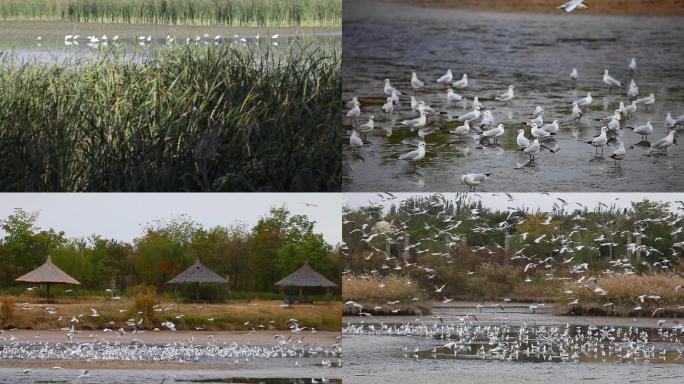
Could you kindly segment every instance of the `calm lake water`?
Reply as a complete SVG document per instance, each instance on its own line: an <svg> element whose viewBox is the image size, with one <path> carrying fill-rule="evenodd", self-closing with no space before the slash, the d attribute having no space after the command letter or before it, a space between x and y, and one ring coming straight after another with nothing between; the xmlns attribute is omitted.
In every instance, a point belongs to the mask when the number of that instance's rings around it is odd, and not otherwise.
<svg viewBox="0 0 684 384"><path fill-rule="evenodd" d="M512 331L506 335L510 343L515 343L521 326L530 331L530 345L551 344L548 335L556 328L561 335L569 323L570 335L585 334L591 325L594 333L604 331L614 334L621 332L616 346L626 348L630 345L627 339L648 336L648 348L655 347L656 355L653 359L621 360L610 354L598 353L599 358L594 358L594 353L578 352L578 356L559 357L556 349L566 349L562 344L553 344L552 358L547 360L539 358L533 352L528 356L522 354L510 360L480 356L477 351L482 348L491 354L498 342L482 336L475 337L472 345L467 345L456 354L450 349L442 347L448 342L460 341L455 334L445 336L433 330L443 324L430 317L383 317L365 321L365 331L358 335L358 328L362 320L356 317L345 317L343 383L403 383L409 376L414 383L500 383L541 382L574 383L587 381L595 383L679 383L684 372L684 358L681 354L681 331L672 331L672 319L664 326L665 332L659 331L655 319L639 319L636 323L631 319L602 317L598 318L557 316L546 313L531 314L524 305L506 307L505 311L487 308L481 313L476 310L454 306L434 309L433 313L442 318L445 325L469 324L464 328L475 334L484 333L493 325ZM600 342L578 339L577 345L582 345L586 350L607 344L607 339L599 337ZM381 324L394 329L421 329L412 335L400 332L390 335L385 331L379 331ZM463 324L458 318L473 312L478 320L471 319ZM377 331L368 331L371 324ZM416 328L420 324L425 328Z"/></svg>
<svg viewBox="0 0 684 384"><path fill-rule="evenodd" d="M341 44L341 32L334 28L253 28L207 27L119 24L55 22L1 22L0 27L0 52L6 56L12 56L18 63L27 62L61 62L77 58L90 57L107 51L118 50L126 55L148 56L154 54L160 48L172 46L185 46L188 38L193 46L208 46L216 44L215 36L220 35L219 43L241 48L258 49L262 50L271 49L286 52L291 44L315 45L325 49L333 49L338 51ZM152 41L140 44L139 36L150 36ZM96 36L100 42L92 43L87 36ZM68 35L79 35L78 40L64 38ZM107 40L101 39L106 34ZM277 34L278 39L271 38ZM167 40L168 35L173 41ZM260 37L257 42L256 35Z"/></svg>
<svg viewBox="0 0 684 384"><path fill-rule="evenodd" d="M673 191L684 189L684 179L674 176L681 174L684 149L680 146L671 146L668 156L648 155L648 149L631 130L625 129L621 137L627 148L627 156L619 169L608 156L618 147L613 140L605 151L605 157L595 157L593 147L584 143L599 134L602 124L596 120L609 116L627 96L626 88L609 91L602 81L604 67L623 84L635 79L641 98L655 92L656 104L646 112L642 104L625 125L638 126L651 119L655 130L648 139L655 141L665 136L664 119L668 111L676 117L684 114L684 69L680 47L684 29L684 18L619 17L554 14L505 14L406 6L381 2L345 1L343 31L343 101L358 95L363 113L357 123L365 122L372 113L377 127L393 129L390 138L379 128L367 136L370 143L361 148L359 156L353 155L347 136L343 136L344 180L343 189L347 191L465 191L459 176L470 172L494 174L477 190L494 191ZM470 86L457 92L471 100L475 95L507 130L498 145L484 146L477 144L472 136L463 143L447 132L461 124L453 118L471 110L470 103L449 105L446 100L446 87L435 82L448 69L453 69L455 81L464 73L468 74ZM534 164L518 168L528 161L516 149L516 132L531 115L536 105L543 106L545 124L558 119L561 130L548 145L559 151L542 150ZM412 173L410 163L396 159L416 147L401 144L401 140L418 136L399 122L418 116L408 104L412 94L442 113L430 122L441 131L426 137L427 157L418 163L418 173ZM390 118L380 110L387 96L383 92L384 78L390 78L394 87L403 92L401 109ZM591 91L594 103L578 123L571 118L572 102L583 97ZM516 86L516 98L507 104L492 99L505 91L511 83ZM410 84L412 70L427 86L416 93ZM570 85L569 75L573 67L578 67L579 80L575 87ZM636 58L639 68L633 75L627 67L631 56ZM344 129L349 134L350 120L345 118Z"/></svg>

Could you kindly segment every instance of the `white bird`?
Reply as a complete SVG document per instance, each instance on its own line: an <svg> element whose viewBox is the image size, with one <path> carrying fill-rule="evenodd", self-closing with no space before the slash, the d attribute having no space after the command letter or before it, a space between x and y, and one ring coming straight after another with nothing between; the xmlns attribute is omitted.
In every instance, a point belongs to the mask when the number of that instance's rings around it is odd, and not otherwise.
<svg viewBox="0 0 684 384"><path fill-rule="evenodd" d="M464 98L462 96L454 92L453 89L449 88L447 91L447 101L449 102L453 102L460 101Z"/></svg>
<svg viewBox="0 0 684 384"><path fill-rule="evenodd" d="M445 84L451 83L453 79L453 75L451 69L447 70L446 74L440 77L437 81L439 83L447 83Z"/></svg>
<svg viewBox="0 0 684 384"><path fill-rule="evenodd" d="M548 131L538 128L538 125L536 123L532 123L531 126L531 132L532 136L536 139L540 139L542 141L546 138L550 137L552 135Z"/></svg>
<svg viewBox="0 0 684 384"><path fill-rule="evenodd" d="M472 121L478 119L481 115L480 107L475 107L475 109L474 110L463 115L457 116L457 120L462 121L468 120Z"/></svg>
<svg viewBox="0 0 684 384"><path fill-rule="evenodd" d="M559 131L559 127L558 120L554 120L551 124L547 124L541 127L541 129L548 132L552 135L554 135Z"/></svg>
<svg viewBox="0 0 684 384"><path fill-rule="evenodd" d="M633 57L632 57L629 64L629 70L632 72L636 71L637 67L636 59Z"/></svg>
<svg viewBox="0 0 684 384"><path fill-rule="evenodd" d="M669 129L675 128L676 126L680 124L680 122L676 119L673 118L670 112L668 112L665 118L665 127Z"/></svg>
<svg viewBox="0 0 684 384"><path fill-rule="evenodd" d="M462 89L467 87L468 85L468 79L467 74L464 73L461 79L457 81L452 83L452 87L455 88Z"/></svg>
<svg viewBox="0 0 684 384"><path fill-rule="evenodd" d="M360 108L360 104L359 102L355 102L352 108L347 112L346 117L347 117L351 118L360 116L361 112Z"/></svg>
<svg viewBox="0 0 684 384"><path fill-rule="evenodd" d="M618 140L619 146L610 156L610 157L614 159L617 166L619 167L621 164L621 162L625 156L626 152L624 145L624 143L620 140Z"/></svg>
<svg viewBox="0 0 684 384"><path fill-rule="evenodd" d="M651 121L647 121L645 125L639 126L633 128L634 132L640 135L642 140L647 140L647 136L651 134L653 131L653 127Z"/></svg>
<svg viewBox="0 0 684 384"><path fill-rule="evenodd" d="M578 72L577 68L573 68L570 74L570 77L571 81L577 81L578 79Z"/></svg>
<svg viewBox="0 0 684 384"><path fill-rule="evenodd" d="M630 84L628 90L628 97L633 98L634 98L638 97L639 93L638 88L634 80L632 79L630 82Z"/></svg>
<svg viewBox="0 0 684 384"><path fill-rule="evenodd" d="M674 137L675 131L674 129L671 129L667 136L651 144L651 151L658 149L662 151L662 153L666 154L667 152L667 148L668 148L673 145L675 141Z"/></svg>
<svg viewBox="0 0 684 384"><path fill-rule="evenodd" d="M505 133L504 125L500 123L497 127L484 131L479 135L482 137L486 137L492 139L493 139L494 143L497 143L497 139Z"/></svg>
<svg viewBox="0 0 684 384"><path fill-rule="evenodd" d="M352 150L358 152L359 150L363 145L363 141L356 130L353 130L351 135L350 138L350 145L352 146Z"/></svg>
<svg viewBox="0 0 684 384"><path fill-rule="evenodd" d="M405 160L412 161L413 165L413 171L416 172L416 161L420 160L424 158L426 153L426 142L420 142L417 149L402 155L399 158L399 160Z"/></svg>
<svg viewBox="0 0 684 384"><path fill-rule="evenodd" d="M576 9L585 9L588 7L582 3L585 0L571 0L567 2L558 7L558 8L563 10L567 13L569 13L575 10Z"/></svg>
<svg viewBox="0 0 684 384"><path fill-rule="evenodd" d="M476 108L483 109L483 105L482 104L477 96L476 95L473 99L473 101L471 106L474 110Z"/></svg>
<svg viewBox="0 0 684 384"><path fill-rule="evenodd" d="M495 100L507 102L513 99L514 97L514 90L515 86L511 84L508 88L507 92L504 93L494 98L497 99Z"/></svg>
<svg viewBox="0 0 684 384"><path fill-rule="evenodd" d="M483 112L483 114L482 118L480 122L480 127L483 128L489 128L495 124L495 120L493 115L491 111L488 110Z"/></svg>
<svg viewBox="0 0 684 384"><path fill-rule="evenodd" d="M582 115L582 112L577 103L578 102L573 102L572 117L575 118L580 119Z"/></svg>
<svg viewBox="0 0 684 384"><path fill-rule="evenodd" d="M647 111L649 105L653 105L655 102L655 98L654 93L651 93L648 97L637 99L636 102L638 104L644 104Z"/></svg>
<svg viewBox="0 0 684 384"><path fill-rule="evenodd" d="M424 82L418 79L416 72L412 72L411 85L414 89L418 89L423 87L424 86Z"/></svg>
<svg viewBox="0 0 684 384"><path fill-rule="evenodd" d="M522 129L518 129L518 135L516 140L517 144L520 148L520 149L524 149L530 145L531 143L529 139L525 137L525 131Z"/></svg>
<svg viewBox="0 0 684 384"><path fill-rule="evenodd" d="M385 79L384 82L384 93L389 95L393 94L392 93L393 90L397 95L401 95L401 92L398 91L393 87L392 86L389 79Z"/></svg>
<svg viewBox="0 0 684 384"><path fill-rule="evenodd" d="M274 34L276 35L272 35L271 38L273 39L277 39L279 38L279 34Z"/></svg>
<svg viewBox="0 0 684 384"><path fill-rule="evenodd" d="M388 97L385 104L383 104L382 109L384 112L389 114L393 112L394 110L394 103L391 97Z"/></svg>
<svg viewBox="0 0 684 384"><path fill-rule="evenodd" d="M596 155L598 155L598 148L602 148L601 149L603 155L604 148L607 143L608 140L607 135L608 128L606 127L602 127L601 130L601 134L593 139L593 140L586 142L590 144L595 147L596 151Z"/></svg>
<svg viewBox="0 0 684 384"><path fill-rule="evenodd" d="M530 156L530 161L534 161L535 160L535 156L540 152L541 146L539 140L540 139L536 139L522 151Z"/></svg>
<svg viewBox="0 0 684 384"><path fill-rule="evenodd" d="M543 114L539 114L541 115L538 115L534 118L530 120L527 121L526 125L528 126L532 126L532 124L537 124L535 125L539 126L543 125Z"/></svg>
<svg viewBox="0 0 684 384"><path fill-rule="evenodd" d="M609 90L613 86L621 87L622 85L621 83L611 76L610 77L608 69L605 69L604 72L603 78L603 82L609 86Z"/></svg>
<svg viewBox="0 0 684 384"><path fill-rule="evenodd" d="M374 128L374 117L372 114L369 118L368 122L365 123L359 126L357 129L360 133L364 133L365 134L371 132Z"/></svg>
<svg viewBox="0 0 684 384"><path fill-rule="evenodd" d="M484 182L488 178L491 176L491 173L482 174L478 174L470 173L471 174L462 175L461 182L469 187L469 191L474 191L476 187Z"/></svg>
<svg viewBox="0 0 684 384"><path fill-rule="evenodd" d="M533 111L533 116L535 117L539 115L544 113L544 109L540 106L536 106L534 112Z"/></svg>
<svg viewBox="0 0 684 384"><path fill-rule="evenodd" d="M470 129L469 120L465 120L463 125L459 126L449 133L454 134L462 138L462 137L467 135L469 133Z"/></svg>
<svg viewBox="0 0 684 384"><path fill-rule="evenodd" d="M410 120L405 120L400 123L407 126L408 126L413 130L416 128L421 128L427 126L428 122L428 117L429 113L426 111L421 112L421 113L420 117Z"/></svg>
<svg viewBox="0 0 684 384"><path fill-rule="evenodd" d="M576 101L575 103L582 107L585 107L592 104L593 99L591 93L592 92L588 92L586 97Z"/></svg>

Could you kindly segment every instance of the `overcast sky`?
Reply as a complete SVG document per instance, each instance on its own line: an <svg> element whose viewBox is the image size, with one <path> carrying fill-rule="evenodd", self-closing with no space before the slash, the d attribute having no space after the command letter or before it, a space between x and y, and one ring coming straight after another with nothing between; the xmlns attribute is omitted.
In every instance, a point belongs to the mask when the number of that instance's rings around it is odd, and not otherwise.
<svg viewBox="0 0 684 384"><path fill-rule="evenodd" d="M332 193L228 193L224 194L212 193L95 193L91 194L5 193L0 195L0 220L3 220L17 208L39 213L37 226L43 229L53 228L58 231L64 231L69 238L79 238L97 234L101 235L105 238L130 241L142 234L142 226L157 219L165 219L182 214L186 214L205 227L230 224L240 221L251 226L257 222L260 216L266 215L271 207L286 205L293 214L303 214L316 222L315 231L322 234L329 244L334 245L341 241L341 195ZM307 206L303 203L316 203L317 207ZM0 236L4 236L4 232L0 228Z"/></svg>
<svg viewBox="0 0 684 384"><path fill-rule="evenodd" d="M615 204L619 207L629 207L632 201L640 201L646 198L652 200L673 202L679 200L684 200L684 193L552 193L548 195L537 193L512 193L514 201L511 202L505 194L479 193L474 193L471 198L481 198L484 206L505 211L509 207L525 207L532 210L540 209L544 211L551 211L554 202L560 203L555 199L559 197L571 204L577 202L585 205L592 209L600 202L610 205ZM377 193L345 193L344 198L344 205L354 208L369 205L369 200L389 207L392 203L396 203L412 195L432 195L428 193L392 193L399 198L392 200L387 200L383 202ZM453 198L454 193L444 193L445 198ZM579 208L576 204L573 208Z"/></svg>

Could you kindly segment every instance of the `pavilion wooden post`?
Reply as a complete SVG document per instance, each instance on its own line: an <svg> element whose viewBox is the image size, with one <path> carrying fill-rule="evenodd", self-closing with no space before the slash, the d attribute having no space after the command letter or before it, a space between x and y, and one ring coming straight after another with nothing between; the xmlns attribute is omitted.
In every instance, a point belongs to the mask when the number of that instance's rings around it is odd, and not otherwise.
<svg viewBox="0 0 684 384"><path fill-rule="evenodd" d="M46 283L46 290L47 294L46 292L47 297L46 298L46 302L49 303L50 297L50 283Z"/></svg>

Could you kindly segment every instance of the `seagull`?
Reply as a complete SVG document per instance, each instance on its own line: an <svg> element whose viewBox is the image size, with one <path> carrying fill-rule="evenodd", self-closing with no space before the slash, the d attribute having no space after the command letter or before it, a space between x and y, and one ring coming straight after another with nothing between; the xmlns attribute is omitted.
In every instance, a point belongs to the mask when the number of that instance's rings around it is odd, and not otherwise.
<svg viewBox="0 0 684 384"><path fill-rule="evenodd" d="M542 141L546 138L550 137L551 133L545 130L538 128L537 124L532 122L531 127L531 133L534 138L539 139Z"/></svg>
<svg viewBox="0 0 684 384"><path fill-rule="evenodd" d="M360 137L358 131L354 130L353 130L351 135L350 138L350 144L352 147L353 151L356 151L358 154L359 148L363 146L363 141Z"/></svg>
<svg viewBox="0 0 684 384"><path fill-rule="evenodd" d="M513 99L514 97L514 90L515 86L511 84L508 88L508 91L494 98L497 99L495 100L507 102Z"/></svg>
<svg viewBox="0 0 684 384"><path fill-rule="evenodd" d="M609 89L611 89L613 85L614 86L620 87L623 85L622 84L611 76L610 77L608 69L605 69L604 72L603 78L603 82L608 85Z"/></svg>
<svg viewBox="0 0 684 384"><path fill-rule="evenodd" d="M668 112L665 118L665 127L669 129L675 128L676 126L680 124L680 123L677 119L673 119L671 114L672 113Z"/></svg>
<svg viewBox="0 0 684 384"><path fill-rule="evenodd" d="M476 95L473 99L472 106L470 106L474 109L476 108L483 109L483 105L482 104L479 100L477 96Z"/></svg>
<svg viewBox="0 0 684 384"><path fill-rule="evenodd" d="M642 140L646 141L647 140L647 136L650 135L653 131L653 127L651 123L651 121L647 121L645 125L640 126L633 128L634 132L640 135Z"/></svg>
<svg viewBox="0 0 684 384"><path fill-rule="evenodd" d="M354 101L353 107L347 112L346 117L347 117L351 118L360 116L361 112L360 108L360 104L357 100L355 103Z"/></svg>
<svg viewBox="0 0 684 384"><path fill-rule="evenodd" d="M384 82L384 93L390 95L393 93L393 90L397 95L401 95L401 92L397 91L394 87L392 87L389 79L385 79Z"/></svg>
<svg viewBox="0 0 684 384"><path fill-rule="evenodd" d="M619 167L624 157L626 152L625 150L624 143L620 140L618 140L619 146L619 147L609 156L615 160L615 164Z"/></svg>
<svg viewBox="0 0 684 384"><path fill-rule="evenodd" d="M427 126L429 113L426 111L422 111L420 117L410 120L405 120L400 123L407 126L408 126L413 130L416 128L421 128Z"/></svg>
<svg viewBox="0 0 684 384"><path fill-rule="evenodd" d="M590 144L595 147L596 151L596 155L598 155L598 148L601 148L603 155L604 147L607 143L608 139L607 138L607 134L608 128L606 127L602 127L601 130L601 134L593 139L593 140L586 142Z"/></svg>
<svg viewBox="0 0 684 384"><path fill-rule="evenodd" d="M516 140L517 144L520 148L520 149L524 149L530 145L531 143L529 139L525 137L525 132L522 128L517 130L518 135Z"/></svg>
<svg viewBox="0 0 684 384"><path fill-rule="evenodd" d="M570 74L570 78L572 82L576 82L578 79L578 73L577 68L573 68Z"/></svg>
<svg viewBox="0 0 684 384"><path fill-rule="evenodd" d="M631 98L637 98L639 94L637 85L636 84L634 80L632 79L630 82L630 84L628 90L628 97Z"/></svg>
<svg viewBox="0 0 684 384"><path fill-rule="evenodd" d="M457 81L452 83L452 87L454 88L461 89L466 88L468 85L468 79L467 74L464 73L461 79Z"/></svg>
<svg viewBox="0 0 684 384"><path fill-rule="evenodd" d="M571 0L567 2L558 7L558 8L563 10L567 13L569 13L575 10L576 9L585 9L588 7L582 3L585 0Z"/></svg>
<svg viewBox="0 0 684 384"><path fill-rule="evenodd" d="M391 97L388 97L385 104L383 104L382 109L384 112L389 114L393 112L394 110L394 103Z"/></svg>
<svg viewBox="0 0 684 384"><path fill-rule="evenodd" d="M374 116L370 114L368 122L364 123L364 124L359 126L357 129L359 133L363 133L364 135L370 132L374 129Z"/></svg>
<svg viewBox="0 0 684 384"><path fill-rule="evenodd" d="M580 119L582 115L582 112L577 103L578 102L573 102L572 117L575 118Z"/></svg>
<svg viewBox="0 0 684 384"><path fill-rule="evenodd" d="M651 150L652 152L655 148L656 149L662 150L662 153L665 154L667 153L667 148L669 148L675 141L674 136L675 130L671 129L666 137L663 138L653 143L651 143Z"/></svg>
<svg viewBox="0 0 684 384"><path fill-rule="evenodd" d="M648 97L637 99L636 102L638 104L644 104L646 107L646 111L648 111L648 106L654 104L655 102L655 98L654 93L651 93Z"/></svg>
<svg viewBox="0 0 684 384"><path fill-rule="evenodd" d="M469 191L474 191L476 187L485 181L491 176L491 173L482 174L478 174L470 173L471 174L462 175L461 182L469 187Z"/></svg>
<svg viewBox="0 0 684 384"><path fill-rule="evenodd" d="M418 89L423 87L424 86L424 82L418 79L417 76L416 72L412 72L411 84L414 89Z"/></svg>
<svg viewBox="0 0 684 384"><path fill-rule="evenodd" d="M457 120L461 121L462 122L466 120L468 120L472 121L478 119L481 115L481 107L476 106L473 111L467 113L463 115L457 116Z"/></svg>
<svg viewBox="0 0 684 384"><path fill-rule="evenodd" d="M481 133L480 136L483 137L492 138L495 144L496 142L497 144L497 139L505 133L504 126L503 124L500 124L496 127L488 130Z"/></svg>
<svg viewBox="0 0 684 384"><path fill-rule="evenodd" d="M462 96L454 92L453 89L449 88L447 91L447 101L450 102L460 101L464 98Z"/></svg>
<svg viewBox="0 0 684 384"><path fill-rule="evenodd" d="M440 77L437 81L439 83L443 83L448 84L452 82L453 76L451 69L450 69L448 70L447 70L446 74Z"/></svg>
<svg viewBox="0 0 684 384"><path fill-rule="evenodd" d="M628 67L631 72L635 72L637 68L637 65L636 60L633 56L631 59Z"/></svg>
<svg viewBox="0 0 684 384"><path fill-rule="evenodd" d="M577 104L582 107L585 107L591 104L593 99L591 93L592 92L588 92L586 97L576 101L576 105Z"/></svg>
<svg viewBox="0 0 684 384"><path fill-rule="evenodd" d="M540 106L536 106L534 112L533 111L533 116L535 117L544 113L544 109Z"/></svg>
<svg viewBox="0 0 684 384"><path fill-rule="evenodd" d="M461 138L469 133L470 129L469 120L465 120L463 125L459 126L453 130L448 133L454 134L460 137Z"/></svg>
<svg viewBox="0 0 684 384"><path fill-rule="evenodd" d="M547 124L541 127L541 129L545 131L551 133L549 134L554 135L559 131L559 127L558 120L554 120L551 124Z"/></svg>
<svg viewBox="0 0 684 384"><path fill-rule="evenodd" d="M407 160L412 161L413 165L413 171L416 172L416 161L420 160L424 158L426 153L426 142L421 142L418 144L418 148L408 153L404 154L399 157L400 160Z"/></svg>
<svg viewBox="0 0 684 384"><path fill-rule="evenodd" d="M540 144L539 139L536 139L522 151L530 156L530 160L532 163L535 159L535 155L539 153L541 148Z"/></svg>

